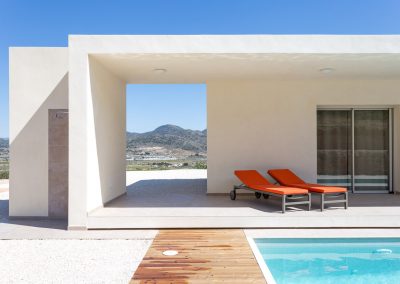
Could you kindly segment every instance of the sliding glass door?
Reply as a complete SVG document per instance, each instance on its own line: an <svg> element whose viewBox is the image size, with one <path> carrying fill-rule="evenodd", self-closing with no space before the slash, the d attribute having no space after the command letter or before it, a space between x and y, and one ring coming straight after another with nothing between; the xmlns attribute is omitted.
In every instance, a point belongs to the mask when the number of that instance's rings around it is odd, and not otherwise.
<svg viewBox="0 0 400 284"><path fill-rule="evenodd" d="M391 109L351 109L329 110L317 110L317 125L318 165L318 182L327 185L345 186L354 192L389 192L391 189L391 169L392 165L391 158L392 153L391 150Z"/></svg>
<svg viewBox="0 0 400 284"><path fill-rule="evenodd" d="M337 186L344 186L351 190L352 186L352 120L351 111L345 110L318 110L317 115L317 146L318 151L317 158L318 158L317 163L318 183Z"/></svg>
<svg viewBox="0 0 400 284"><path fill-rule="evenodd" d="M391 137L390 132L390 115L388 110L354 110L354 192L361 191L365 192L372 191L389 191L390 187L390 166L391 168L390 157L391 153L390 148L390 141Z"/></svg>

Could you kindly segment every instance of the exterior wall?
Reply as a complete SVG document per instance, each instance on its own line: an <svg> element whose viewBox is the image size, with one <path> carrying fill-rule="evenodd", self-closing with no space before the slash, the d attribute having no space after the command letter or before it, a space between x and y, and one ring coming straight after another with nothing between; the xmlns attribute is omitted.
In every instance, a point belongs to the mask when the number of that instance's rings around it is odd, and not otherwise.
<svg viewBox="0 0 400 284"><path fill-rule="evenodd" d="M291 168L307 181L316 181L317 161L316 111L318 106L393 106L400 105L400 80L331 80L330 79L315 81L241 81L207 82L208 132L208 193L228 193L237 181L232 173L236 169L256 169L263 173L270 168ZM397 149L395 153L394 187L396 191L400 191L400 182L399 153ZM395 147L400 147L398 136L398 115L395 110Z"/></svg>
<svg viewBox="0 0 400 284"><path fill-rule="evenodd" d="M90 86L89 109L89 120L87 136L88 142L88 161L87 176L88 180L87 195L87 212L91 211L126 192L126 94L126 83L110 72L94 59L89 58Z"/></svg>
<svg viewBox="0 0 400 284"><path fill-rule="evenodd" d="M126 191L125 163L126 99L126 83L110 72L106 68L83 52L78 48L70 47L70 68L69 123L69 195L68 228L73 229L83 229L87 227L86 220L87 213L122 194Z"/></svg>
<svg viewBox="0 0 400 284"><path fill-rule="evenodd" d="M10 201L9 211L10 216L48 216L48 109L68 109L68 53L67 48L10 48L9 52L10 76L9 102L10 112Z"/></svg>

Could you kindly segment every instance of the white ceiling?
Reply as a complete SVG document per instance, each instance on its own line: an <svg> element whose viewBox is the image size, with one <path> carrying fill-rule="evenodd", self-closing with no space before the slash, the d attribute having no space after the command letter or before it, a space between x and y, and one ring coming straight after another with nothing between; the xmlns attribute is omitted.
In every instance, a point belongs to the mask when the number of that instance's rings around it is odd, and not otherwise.
<svg viewBox="0 0 400 284"><path fill-rule="evenodd" d="M203 83L216 80L283 79L354 79L358 78L377 79L400 79L400 54L289 54L209 54L91 54L90 58L98 61L111 71L129 83ZM335 69L333 73L325 74L318 70L329 67ZM152 70L161 68L168 71L163 74L157 74Z"/></svg>

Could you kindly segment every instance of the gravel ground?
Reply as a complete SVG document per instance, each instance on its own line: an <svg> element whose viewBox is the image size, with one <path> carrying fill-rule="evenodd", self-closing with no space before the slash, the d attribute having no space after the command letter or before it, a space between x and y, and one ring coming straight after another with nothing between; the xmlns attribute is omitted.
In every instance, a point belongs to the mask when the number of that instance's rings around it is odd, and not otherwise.
<svg viewBox="0 0 400 284"><path fill-rule="evenodd" d="M140 263L151 243L157 231L153 230L109 231L66 231L57 227L53 228L45 226L53 223L36 221L14 222L8 220L8 201L9 197L7 181L0 180L0 240L0 256L0 283L94 283L128 283Z"/></svg>
<svg viewBox="0 0 400 284"><path fill-rule="evenodd" d="M0 283L124 283L128 283L133 274L151 243L151 240L4 240L0 242Z"/></svg>

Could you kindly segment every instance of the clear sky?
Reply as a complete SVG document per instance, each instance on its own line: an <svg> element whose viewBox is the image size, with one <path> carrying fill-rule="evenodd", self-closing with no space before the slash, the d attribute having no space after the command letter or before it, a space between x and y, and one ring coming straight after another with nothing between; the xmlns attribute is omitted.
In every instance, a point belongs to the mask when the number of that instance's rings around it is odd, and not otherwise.
<svg viewBox="0 0 400 284"><path fill-rule="evenodd" d="M206 84L168 84L146 85L127 85L127 130L131 132L146 132L164 124L172 124L180 126L186 129L203 130L206 128Z"/></svg>
<svg viewBox="0 0 400 284"><path fill-rule="evenodd" d="M0 0L0 137L8 137L8 46L67 46L67 34L74 34L400 34L400 0L237 0L135 0L120 1L116 0L67 0L63 1L47 0ZM148 109L129 105L128 109L135 109L137 115L154 121L148 127L165 122L169 122L185 126L189 121L184 115L168 120L163 112L155 112L148 116ZM177 104L184 107L186 102L192 106L193 100L181 100L183 96L178 94L183 90L194 99L194 94L199 93L199 86L176 86L176 93L171 85L167 90L174 98L165 102L171 105ZM205 117L205 107L195 114L199 122L192 121L186 125L196 129L204 129ZM161 87L144 91L154 93L150 96L156 101L165 89ZM128 103L133 101L129 98L137 95L136 91L143 91L144 86L134 90L129 88Z"/></svg>

